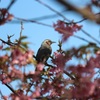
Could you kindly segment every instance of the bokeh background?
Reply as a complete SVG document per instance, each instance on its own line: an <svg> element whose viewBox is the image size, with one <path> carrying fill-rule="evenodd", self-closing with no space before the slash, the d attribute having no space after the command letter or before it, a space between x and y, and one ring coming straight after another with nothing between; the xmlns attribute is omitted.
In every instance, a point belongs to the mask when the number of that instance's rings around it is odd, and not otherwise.
<svg viewBox="0 0 100 100"><path fill-rule="evenodd" d="M8 12L14 15L14 17L23 18L29 20L33 20L49 25L53 26L54 25L52 24L57 22L57 20L62 20L64 19L53 11L47 8L47 7L35 0L16 0L16 1L12 6ZM54 28L47 26L35 23L27 22L23 22L22 20L24 29L22 33L22 35L23 35L28 37L26 41L30 42L29 47L29 49L33 50L35 54L40 46L42 41L45 39L50 39L56 42L56 43L52 45L53 51L53 52L57 50L58 48L58 41L61 40L61 34L57 34L59 33L55 31ZM7 35L9 35L9 36L14 34L14 35L11 39L12 42L19 38L20 34L21 26L20 22L22 21L20 20L16 20L15 18L10 22L0 26L0 38L6 41L7 41ZM68 19L72 21L72 20L76 22L82 20L83 16L73 11L65 10L65 8L61 5L56 2L56 0L40 0L44 3L48 5L55 10L59 12ZM90 34L98 40L100 40L100 25L98 25L94 22L88 21L90 20L86 20L78 24L81 25L82 25L84 30ZM65 50L74 47L78 48L79 47L82 45L86 45L88 43L84 41L79 39L72 36L67 41L63 43L63 47L61 47ZM91 0L67 0L67 1L75 6L80 7L82 8L91 3ZM86 35L81 31L78 31L78 32L74 34L92 42L96 42L94 40ZM11 93L11 92L6 86L1 83L0 84L0 91L5 95L7 95ZM11 1L12 0L0 0L0 8L7 8L7 7ZM98 10L97 8L93 7L93 12L97 13L100 9ZM75 60L71 61L75 64L77 64L77 62ZM1 51L0 54L1 55L5 52ZM15 85L16 85L16 83L12 84Z"/></svg>

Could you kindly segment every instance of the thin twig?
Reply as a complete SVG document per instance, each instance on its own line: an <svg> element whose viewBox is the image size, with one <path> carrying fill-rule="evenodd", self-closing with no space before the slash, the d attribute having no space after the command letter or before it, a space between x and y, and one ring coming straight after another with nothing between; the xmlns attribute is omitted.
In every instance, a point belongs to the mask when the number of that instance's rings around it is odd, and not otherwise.
<svg viewBox="0 0 100 100"><path fill-rule="evenodd" d="M94 14L92 13L90 13L90 11L85 9L79 8L76 7L67 2L67 0L57 0L59 3L66 7L66 9L70 9L74 11L75 11L83 16L84 16L89 19L95 21L96 21L96 18Z"/></svg>
<svg viewBox="0 0 100 100"><path fill-rule="evenodd" d="M21 20L21 25L20 36L18 41L18 45L20 45L21 41L22 32L24 28L23 29L23 24Z"/></svg>
<svg viewBox="0 0 100 100"><path fill-rule="evenodd" d="M0 89L0 94L2 99L3 97L3 100L7 100L6 97L5 99Z"/></svg>
<svg viewBox="0 0 100 100"><path fill-rule="evenodd" d="M55 10L51 7L40 0L35 0L38 2L50 9L52 11L56 13L63 18L65 19L63 20L71 21L68 19L59 12Z"/></svg>
<svg viewBox="0 0 100 100"><path fill-rule="evenodd" d="M45 26L52 27L52 25L50 25L43 23L33 20L29 20L21 18L15 17L14 18L21 21L22 21L34 23L39 24Z"/></svg>
<svg viewBox="0 0 100 100"><path fill-rule="evenodd" d="M58 17L58 14L51 14L53 15L48 15L39 17L27 19L28 20L33 20L37 21L46 20L51 18ZM14 20L9 22L11 24L16 23L16 24L21 22L17 20ZM65 10L61 11L59 12L61 13L65 13L67 11ZM27 23L29 22L25 22L23 23Z"/></svg>
<svg viewBox="0 0 100 100"><path fill-rule="evenodd" d="M73 23L80 23L88 19L86 18L84 18L81 20Z"/></svg>
<svg viewBox="0 0 100 100"><path fill-rule="evenodd" d="M38 21L45 20L59 16L57 15L59 14L55 14L51 15L48 15L34 18L26 19L30 21L31 20L32 20ZM14 21L11 21L7 24L19 24L21 22L17 20L12 20ZM73 24L80 23L88 19L86 18L84 18L79 21L73 22ZM65 10L61 11L58 13L63 13L67 11ZM66 24L71 24L72 22L73 21L69 22L66 22ZM100 13L96 13L95 15L96 15L100 14ZM26 23L28 23L28 21L23 22Z"/></svg>
<svg viewBox="0 0 100 100"><path fill-rule="evenodd" d="M23 27L23 22L21 20L21 26L20 37L22 36L22 32L24 28Z"/></svg>
<svg viewBox="0 0 100 100"><path fill-rule="evenodd" d="M80 23L86 20L89 20L87 18L83 18L82 20L76 22L72 22L74 23L77 24L75 23ZM93 15L97 15L100 14L100 12L96 13Z"/></svg>
<svg viewBox="0 0 100 100"><path fill-rule="evenodd" d="M99 44L100 44L100 41L99 41L91 35L84 30L82 28L81 31L91 38Z"/></svg>
<svg viewBox="0 0 100 100"><path fill-rule="evenodd" d="M63 72L73 80L75 80L75 77L74 77L66 71L64 70Z"/></svg>
<svg viewBox="0 0 100 100"><path fill-rule="evenodd" d="M8 42L5 41L0 38L0 42L1 41L6 44L10 46L12 46L16 45L16 43Z"/></svg>
<svg viewBox="0 0 100 100"><path fill-rule="evenodd" d="M30 88L34 85L32 84L33 83L29 84L29 89L28 87L26 95L28 95L28 92L32 89Z"/></svg>
<svg viewBox="0 0 100 100"><path fill-rule="evenodd" d="M15 95L19 96L12 87L11 87L7 84L4 85L7 86Z"/></svg>
<svg viewBox="0 0 100 100"><path fill-rule="evenodd" d="M84 41L88 43L89 43L91 42L81 37L74 35L73 36Z"/></svg>
<svg viewBox="0 0 100 100"><path fill-rule="evenodd" d="M8 5L7 10L9 10L16 1L17 0L11 0L10 4Z"/></svg>

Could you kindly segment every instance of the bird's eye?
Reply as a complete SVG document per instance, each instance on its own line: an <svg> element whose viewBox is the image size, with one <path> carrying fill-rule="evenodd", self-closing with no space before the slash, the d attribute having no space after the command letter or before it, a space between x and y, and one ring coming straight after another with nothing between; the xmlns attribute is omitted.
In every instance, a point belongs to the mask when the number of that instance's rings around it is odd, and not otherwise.
<svg viewBox="0 0 100 100"><path fill-rule="evenodd" d="M48 41L46 41L46 44L48 44Z"/></svg>
<svg viewBox="0 0 100 100"><path fill-rule="evenodd" d="M49 45L50 45L50 41L46 41L46 44Z"/></svg>
<svg viewBox="0 0 100 100"><path fill-rule="evenodd" d="M51 43L50 39L48 42Z"/></svg>

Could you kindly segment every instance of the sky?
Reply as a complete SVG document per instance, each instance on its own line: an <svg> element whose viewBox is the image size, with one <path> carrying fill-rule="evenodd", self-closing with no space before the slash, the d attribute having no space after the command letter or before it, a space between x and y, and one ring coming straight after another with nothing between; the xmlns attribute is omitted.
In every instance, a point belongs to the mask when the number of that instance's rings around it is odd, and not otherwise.
<svg viewBox="0 0 100 100"><path fill-rule="evenodd" d="M58 48L58 44L57 46L58 40L62 39L61 38L61 35L52 28L47 26L39 25L41 24L31 23L24 23L23 21L23 25L24 29L22 33L22 35L28 36L27 42L28 40L31 44L29 46L30 49L34 51L35 55L42 42L45 39L51 39L51 40L56 42L56 43L52 45L53 51L53 52L57 50ZM39 3L35 0L16 0L16 3L11 7L12 8L8 11L16 17L27 19L33 19L48 15L52 15L56 13L52 11L43 5ZM7 41L7 35L14 35L11 39L12 42L19 38L20 35L21 25L20 23L6 23L8 24L1 25L0 28L0 38L6 41ZM82 16L74 12L70 12L68 11L65 13L61 12L66 8L63 7L59 4L55 2L53 2L57 0L40 0L42 1L54 9L62 14L67 18L71 20L78 21L82 19ZM83 25L83 29L85 30L93 36L99 40L100 36L99 37L100 26L93 22L87 20L83 22L78 25ZM78 48L78 47L82 45L86 45L87 44L85 41L77 39L78 38L72 37L70 39L63 44L63 49L65 50L70 48L73 47L73 46ZM70 3L78 7L84 7L85 5L90 3L90 0L68 0ZM37 21L50 25L53 25L54 22L55 24L58 19L63 20L63 18L58 15L57 17L52 18L48 19L38 20ZM11 0L1 0L0 3L0 8L6 8L9 4ZM0 85L0 90L6 95L10 93L10 90L5 87L1 82ZM74 34L77 35L86 39L90 41L94 41L93 40L80 31ZM94 8L93 10L96 12L100 12L98 10Z"/></svg>

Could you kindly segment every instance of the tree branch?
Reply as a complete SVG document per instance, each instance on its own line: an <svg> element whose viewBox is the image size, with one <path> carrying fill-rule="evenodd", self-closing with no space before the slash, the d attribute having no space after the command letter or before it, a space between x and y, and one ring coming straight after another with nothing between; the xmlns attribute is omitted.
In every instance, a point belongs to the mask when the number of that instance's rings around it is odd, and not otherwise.
<svg viewBox="0 0 100 100"><path fill-rule="evenodd" d="M34 20L30 20L22 18L14 17L16 19L21 21L34 23L39 24L45 26L52 27L52 25L50 25L40 22Z"/></svg>
<svg viewBox="0 0 100 100"><path fill-rule="evenodd" d="M11 87L7 84L4 85L7 86L15 95L19 96L12 87Z"/></svg>
<svg viewBox="0 0 100 100"><path fill-rule="evenodd" d="M11 0L10 4L8 5L7 10L9 10L16 1L17 0Z"/></svg>
<svg viewBox="0 0 100 100"><path fill-rule="evenodd" d="M92 13L90 13L90 11L86 9L84 9L78 8L68 3L67 1L63 0L57 0L57 1L68 9L70 9L77 12L83 16L91 20L96 20L96 18L94 14Z"/></svg>
<svg viewBox="0 0 100 100"><path fill-rule="evenodd" d="M51 7L40 0L35 0L38 2L50 9L50 10L54 12L63 18L65 18L63 19L69 21L67 18L57 11L52 8Z"/></svg>
<svg viewBox="0 0 100 100"><path fill-rule="evenodd" d="M74 77L66 71L64 70L63 72L73 80L75 80L75 77Z"/></svg>

